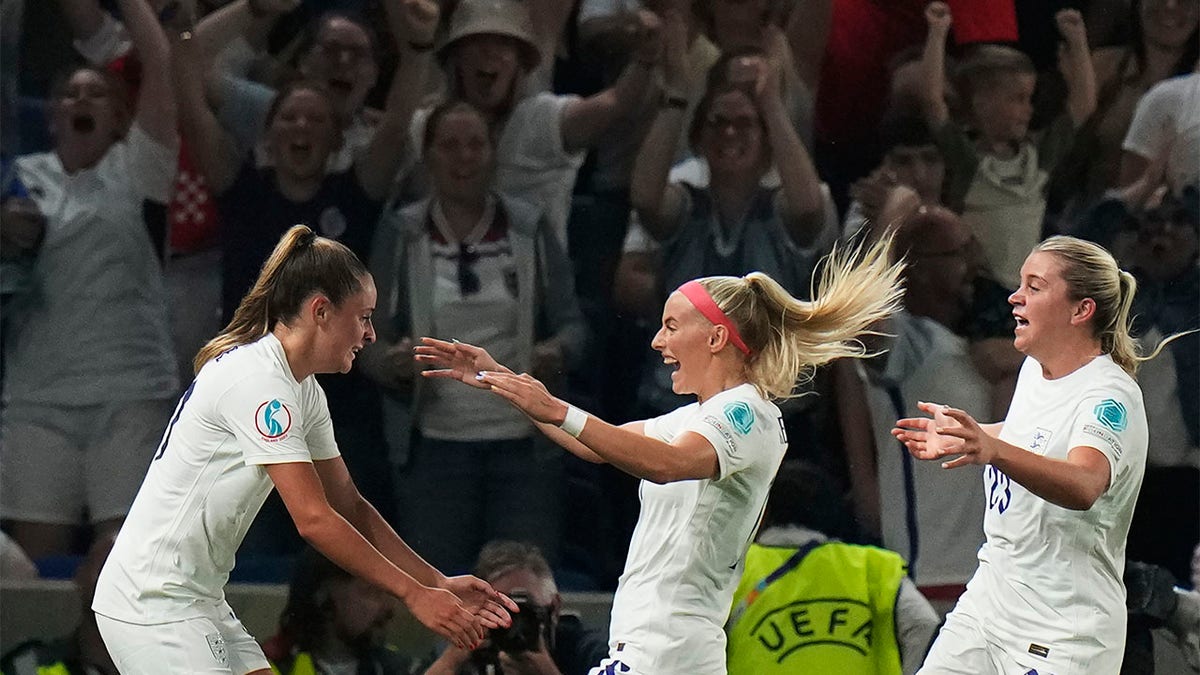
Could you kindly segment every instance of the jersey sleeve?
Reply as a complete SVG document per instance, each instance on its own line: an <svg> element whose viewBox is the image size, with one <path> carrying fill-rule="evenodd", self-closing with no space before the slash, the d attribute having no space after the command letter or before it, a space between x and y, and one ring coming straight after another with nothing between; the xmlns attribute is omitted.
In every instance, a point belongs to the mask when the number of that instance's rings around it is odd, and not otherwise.
<svg viewBox="0 0 1200 675"><path fill-rule="evenodd" d="M1110 486L1115 480L1131 440L1130 436L1137 423L1130 419L1131 412L1138 409L1126 392L1114 390L1091 393L1083 399L1077 408L1071 425L1068 448L1074 448L1083 446L1095 448L1108 459L1110 471Z"/></svg>
<svg viewBox="0 0 1200 675"><path fill-rule="evenodd" d="M721 480L742 470L756 462L767 446L765 433L782 433L774 429L778 421L765 419L762 410L751 401L744 398L731 396L714 399L702 408L699 415L693 415L681 432L688 431L696 433L706 438L716 451L719 467L717 480ZM770 430L764 425L772 425Z"/></svg>
<svg viewBox="0 0 1200 675"><path fill-rule="evenodd" d="M644 421L644 435L658 439L668 443L672 442L684 429L686 422L696 411L699 407L699 403L693 403L679 408L669 413L653 418Z"/></svg>
<svg viewBox="0 0 1200 675"><path fill-rule="evenodd" d="M297 388L280 377L272 375L253 375L234 384L217 402L217 411L225 426L235 437L246 465L261 465L292 462L311 462L313 458L307 443L310 429L321 427L320 418L312 419L307 401L301 400Z"/></svg>
<svg viewBox="0 0 1200 675"><path fill-rule="evenodd" d="M323 390L315 380L310 380L304 384L306 410L305 419L309 421L305 428L305 440L310 454L313 460L323 460L336 458L341 455L336 442L326 396Z"/></svg>

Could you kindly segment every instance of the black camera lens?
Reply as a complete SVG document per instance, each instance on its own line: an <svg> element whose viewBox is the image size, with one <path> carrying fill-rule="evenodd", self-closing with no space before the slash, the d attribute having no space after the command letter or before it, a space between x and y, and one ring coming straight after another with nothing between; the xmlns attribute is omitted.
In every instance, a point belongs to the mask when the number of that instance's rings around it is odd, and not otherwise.
<svg viewBox="0 0 1200 675"><path fill-rule="evenodd" d="M490 633L491 642L497 650L508 653L515 653L537 651L539 647L539 641L548 628L550 608L534 604L526 593L511 593L511 597L518 606L519 612L512 615L512 624L506 628L492 629ZM550 644L547 638L546 645Z"/></svg>

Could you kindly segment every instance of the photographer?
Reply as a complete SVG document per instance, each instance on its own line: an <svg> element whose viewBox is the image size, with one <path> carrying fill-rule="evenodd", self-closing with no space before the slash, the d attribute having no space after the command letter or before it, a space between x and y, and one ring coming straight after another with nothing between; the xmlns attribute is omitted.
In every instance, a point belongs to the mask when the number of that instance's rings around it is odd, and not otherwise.
<svg viewBox="0 0 1200 675"><path fill-rule="evenodd" d="M512 627L502 630L493 630L489 638L473 652L449 646L424 673L431 675L585 675L590 667L604 658L608 650L604 633L585 628L577 616L560 613L562 601L553 574L539 549L531 544L497 540L484 545L474 572L518 603L521 612L513 615Z"/></svg>

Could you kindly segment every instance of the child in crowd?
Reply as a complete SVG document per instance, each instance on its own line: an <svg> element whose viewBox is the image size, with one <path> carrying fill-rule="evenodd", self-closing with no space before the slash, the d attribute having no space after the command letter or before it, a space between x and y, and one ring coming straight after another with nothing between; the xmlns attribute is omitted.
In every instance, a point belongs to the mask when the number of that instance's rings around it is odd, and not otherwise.
<svg viewBox="0 0 1200 675"><path fill-rule="evenodd" d="M1027 251L1043 237L1042 224L1046 204L1045 189L1049 173L1071 144L1075 129L1090 116L1095 107L1095 83L1082 16L1075 10L1062 10L1055 15L1058 28L1066 44L1060 47L1060 67L1069 87L1065 112L1038 135L1030 135L1029 124L1033 112L1032 99L1037 77L1031 59L1013 48L994 45L980 46L967 56L959 68L959 84L969 127L963 129L951 119L944 95L944 49L951 22L950 8L943 2L931 2L925 12L929 28L922 62L924 69L923 112L944 155L948 177L947 202L954 210L960 210L982 247L988 275L1008 290L1019 286L1019 269Z"/></svg>

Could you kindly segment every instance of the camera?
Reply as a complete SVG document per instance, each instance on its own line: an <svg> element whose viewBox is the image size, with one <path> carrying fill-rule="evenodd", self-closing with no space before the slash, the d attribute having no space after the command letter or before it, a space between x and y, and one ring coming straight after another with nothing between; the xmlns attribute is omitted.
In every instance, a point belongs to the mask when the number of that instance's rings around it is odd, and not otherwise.
<svg viewBox="0 0 1200 675"><path fill-rule="evenodd" d="M519 612L512 616L512 625L506 628L493 629L490 633L491 643L498 651L512 653L534 651L538 649L539 638L544 636L546 646L549 650L552 643L552 637L550 633L550 607L535 605L526 593L517 591L510 596L518 606Z"/></svg>
<svg viewBox="0 0 1200 675"><path fill-rule="evenodd" d="M512 615L512 624L506 628L491 629L486 645L472 653L471 659L475 672L492 675L499 675L503 673L499 663L499 653L504 652L509 654L536 651L539 645L539 638L544 639L545 648L551 651L553 647L553 635L550 617L552 608L535 604L526 592L519 590L509 594L511 598L518 606L519 612Z"/></svg>

